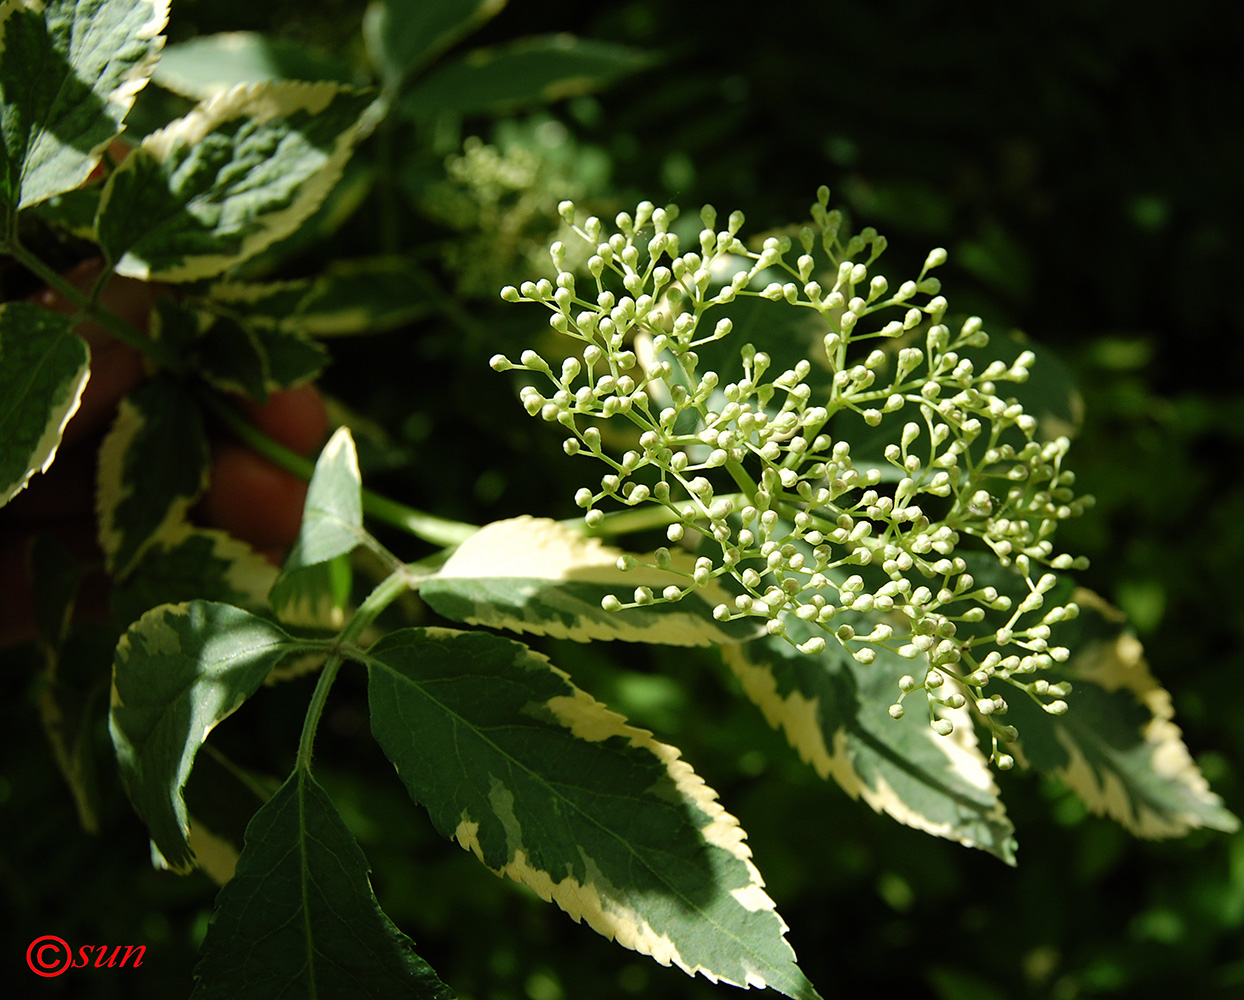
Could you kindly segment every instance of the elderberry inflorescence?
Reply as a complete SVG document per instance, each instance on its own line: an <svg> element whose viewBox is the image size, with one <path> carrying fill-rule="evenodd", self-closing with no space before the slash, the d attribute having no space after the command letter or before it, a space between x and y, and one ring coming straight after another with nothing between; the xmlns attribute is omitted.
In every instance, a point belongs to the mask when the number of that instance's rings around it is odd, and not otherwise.
<svg viewBox="0 0 1244 1000"><path fill-rule="evenodd" d="M733 582L734 600L714 608L719 621L754 616L806 654L821 653L832 641L867 665L883 647L920 664L923 674L903 676L891 716L903 716L902 698L918 689L927 693L934 730L948 735L954 724L932 707L971 708L994 734L993 760L1004 769L1014 762L998 745L1015 739L1004 697L984 690L997 679L1037 699L1052 714L1065 712L1067 686L1032 677L1069 653L1050 642L1052 626L1079 613L1074 602L1046 604L1060 571L1084 562L1054 550L1057 524L1080 513L1092 498L1074 496L1066 436L1043 437L1036 420L1007 389L1027 382L1034 354L1024 350L1010 362L977 359L989 341L979 318L969 317L952 333L938 279L930 274L948 255L940 248L929 253L919 275L895 288L872 268L887 244L871 227L847 238L822 186L809 225L750 249L738 236L745 217L736 211L719 231L715 210L704 207L697 248L683 252L673 227L679 210L646 202L617 216L613 233L595 216L577 224L574 204L562 202L560 216L590 246L585 275L562 269L568 249L559 241L549 248L558 276L503 289L503 300L544 304L552 329L576 342L572 352L553 363L529 349L515 362L497 354L491 365L541 374L550 387L524 386L520 398L529 413L566 429L565 452L590 455L609 468L596 488L582 487L575 496L590 530L602 526L602 501L661 507L669 541L696 549L698 557L683 586L605 599L607 610L677 601L711 581ZM730 359L737 377L724 378L700 361L733 332L732 308L749 298L786 304L818 325L810 356L779 372L768 353L746 343ZM1017 601L973 577L970 552L991 554L992 566L1010 568L1027 593ZM607 450L601 431L617 420L634 425L621 448ZM651 564L671 569L669 550L658 549Z"/></svg>

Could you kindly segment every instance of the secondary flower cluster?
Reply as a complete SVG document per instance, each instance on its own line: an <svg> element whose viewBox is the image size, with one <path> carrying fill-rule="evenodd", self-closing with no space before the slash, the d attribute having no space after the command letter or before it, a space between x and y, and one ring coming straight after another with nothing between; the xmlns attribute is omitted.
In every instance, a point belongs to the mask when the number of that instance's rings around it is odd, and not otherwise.
<svg viewBox="0 0 1244 1000"><path fill-rule="evenodd" d="M751 249L737 236L745 218L736 211L719 231L713 208L703 208L697 247L684 251L675 228L678 210L645 203L617 217L613 233L596 217L576 225L574 204L562 202L561 217L594 250L582 276L563 269L568 249L559 241L550 248L558 277L502 289L506 302L537 302L548 308L550 328L576 343L571 353L552 362L530 349L516 363L498 354L492 367L538 372L550 387L525 386L520 394L527 412L566 429L565 452L590 455L608 467L597 488L582 487L575 496L590 529L604 521L601 501L660 507L671 543L712 539L716 554L699 556L683 587L637 588L629 601L605 599L611 609L679 600L709 581L730 577L736 597L714 609L718 620L760 616L770 631L814 655L835 641L866 665L882 647L923 666L901 680L891 716L903 715L902 698L919 688L927 694L933 728L948 735L954 724L933 706L972 707L994 732L994 760L1005 769L1014 761L997 747L1016 735L1002 720L1007 701L984 688L998 678L1038 699L1049 713L1064 713L1066 687L1032 676L1069 653L1050 643L1051 626L1078 613L1074 603L1045 606L1059 571L1079 564L1052 544L1057 523L1080 513L1090 498L1075 498L1073 473L1063 468L1069 440L1041 438L1037 421L1006 389L1026 382L1035 356L1026 350L1009 362L978 360L989 339L975 316L952 331L938 280L929 273L947 259L944 249L931 251L918 277L894 288L872 268L886 243L871 227L846 239L841 212L828 209L828 189L820 189L810 225ZM731 334L739 306L748 299L765 299L812 317L818 342L810 357L778 372L769 353L750 343L726 355L718 342ZM1011 568L1026 592L1018 601L973 578L965 553L992 553L991 565ZM816 629L800 643L786 635L791 615ZM727 358L728 379L709 369L701 356ZM634 426L616 449L615 417ZM762 345L778 351L787 326ZM659 549L653 564L669 568L669 550Z"/></svg>

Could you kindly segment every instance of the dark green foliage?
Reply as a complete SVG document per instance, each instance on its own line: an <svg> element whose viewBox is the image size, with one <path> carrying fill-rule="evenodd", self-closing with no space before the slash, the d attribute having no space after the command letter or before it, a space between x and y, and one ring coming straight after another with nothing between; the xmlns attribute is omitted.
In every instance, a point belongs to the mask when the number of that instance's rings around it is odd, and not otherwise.
<svg viewBox="0 0 1244 1000"><path fill-rule="evenodd" d="M178 376L151 383L169 441L157 478L137 473L144 512L105 553L130 578L114 594L110 621L57 633L78 574L47 548L36 550L41 644L0 651L8 682L0 798L1 877L19 933L6 939L14 956L38 933L149 945L143 969L38 982L51 997L264 995L262 977L305 993L308 968L245 952L273 924L275 953L318 952L344 979L316 970L320 994L558 1000L582 997L709 998L727 994L585 933L444 840L402 790L371 737L363 671L345 664L320 721L312 779L309 752L253 819L237 874L218 898L206 878L150 870L145 829L128 810L105 729L112 650L125 628L152 604L202 597L262 613L273 572L235 543L165 514L196 496L204 462L197 394L236 387L254 398L314 375L331 353L322 382L353 415L362 483L439 516L479 525L526 513L573 519L582 470L485 367L490 354L546 346L528 312L453 298L461 276L433 261L480 269L472 285L518 281L553 231L556 200L572 196L606 218L638 197L747 208L750 230L787 224L824 181L857 217L889 236L895 272L915 272L928 245L945 242L953 307L985 316L994 357L1036 350L1033 380L1015 391L1031 412L1075 430L1076 491L1097 496L1097 510L1060 530L1060 547L1092 559L1077 581L1121 605L1173 700L1186 744L1226 806L1141 780L1153 775L1164 697L1112 609L1092 602L1059 640L1094 653L1060 673L1074 685L1064 717L1010 695L1027 764L1069 779L1087 803L1144 832L1146 809L1229 830L1241 808L1240 645L1233 598L1244 552L1238 453L1241 449L1238 181L1244 167L1234 15L1204 1L1173 12L1112 2L973 11L928 3L883 6L857 1L733 11L716 4L376 3L360 36L357 4L174 2L170 39L190 40L155 83L203 97L194 69L219 30L255 30L229 80L287 77L377 84L403 110L361 141L342 182L304 228L255 256L231 288L187 285L184 314L208 330L169 332ZM1231 997L1244 989L1244 835L1199 831L1172 843L1139 842L1053 779L995 775L1009 810L981 839L1009 859L1009 822L1020 844L1015 867L890 822L823 783L749 702L715 649L567 642L546 631L526 655L546 654L581 688L681 750L741 823L806 974L827 995L899 995L938 1000ZM573 96L518 122L519 150L560 156L570 144L608 164L603 188L520 196L477 177L496 239L453 227L439 209L445 161L472 134L494 143L513 122L489 118L607 81L620 66L637 72L600 96ZM206 749L274 778L232 803L247 814L288 775L312 687L303 681L259 688L270 667L304 669L276 651L246 659L167 763L219 721ZM3 197L26 245L39 248L53 225L90 236L101 186L74 191L117 122L107 114L27 171L28 125L48 113L26 102L4 116ZM887 745L924 725L924 701L909 698L901 727L885 729L901 663L838 660L802 680L794 662L772 667L780 689L824 694L823 734L844 731L863 785L902 770ZM287 630L328 623L384 573L355 553L360 512L324 503L324 546L297 549L272 596ZM548 614L502 582L482 596L447 577L376 625L437 625L436 613L502 627ZM45 355L57 363L32 412L44 432L59 421L83 348L57 320ZM513 78L471 93L469 79L535 53L597 54L598 72L551 73L555 59L518 61ZM6 433L1 492L53 456ZM172 119L170 97L149 86L128 121L130 140ZM180 841L181 779L178 767L160 777L163 843ZM211 810L205 750L185 791L191 817ZM421 762L413 733L381 712L384 750L405 739L407 774ZM438 548L367 522L402 561ZM285 630L230 609L213 634L250 625L283 647ZM0 386L13 386L9 364L15 302L0 327ZM348 909L289 904L321 886ZM416 992L365 991L357 974L391 985L413 976ZM5 48L32 24L24 10L9 19ZM769 638L744 648L792 658L792 648ZM170 678L138 677L127 705ZM163 610L158 628L183 635L181 612ZM391 332L325 344L308 338L372 330ZM642 552L665 542L655 531L628 546ZM413 580L438 568L437 555L409 569ZM743 320L768 330L765 301ZM569 50L547 41L558 30L577 33ZM108 235L103 236L117 258L134 240ZM46 739L61 731L73 766ZM479 631L477 642L525 648ZM1118 684L1102 665L1132 667ZM844 418L834 434L867 433ZM443 802L442 833L458 828ZM77 832L93 815L99 839ZM225 840L242 847L235 816ZM309 641L317 666L330 647Z"/></svg>

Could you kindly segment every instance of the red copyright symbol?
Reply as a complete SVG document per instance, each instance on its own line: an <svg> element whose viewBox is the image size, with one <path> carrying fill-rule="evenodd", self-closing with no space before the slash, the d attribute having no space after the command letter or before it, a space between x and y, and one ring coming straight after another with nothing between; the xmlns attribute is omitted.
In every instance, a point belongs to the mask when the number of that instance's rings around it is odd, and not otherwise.
<svg viewBox="0 0 1244 1000"><path fill-rule="evenodd" d="M44 935L32 941L27 950L26 957L28 965L32 972L43 977L55 977L66 971L72 965L72 952L65 940L53 935Z"/></svg>

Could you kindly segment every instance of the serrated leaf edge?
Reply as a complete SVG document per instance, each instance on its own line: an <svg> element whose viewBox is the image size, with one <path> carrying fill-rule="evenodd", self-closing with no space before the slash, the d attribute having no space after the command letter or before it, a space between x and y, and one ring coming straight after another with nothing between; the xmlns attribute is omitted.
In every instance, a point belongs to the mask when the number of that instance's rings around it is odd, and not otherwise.
<svg viewBox="0 0 1244 1000"><path fill-rule="evenodd" d="M333 82L278 81L236 85L209 98L181 118L148 135L125 163L137 162L137 157L148 157L162 164L177 147L197 144L221 124L245 115L260 125L291 112L321 113L339 94L357 93L352 88ZM263 227L243 237L237 252L218 255L198 254L181 264L155 269L127 249L114 268L117 273L142 280L186 282L214 276L251 257L293 232L322 202L341 175L354 147L374 125L374 119L365 112L353 125L341 131L334 141L331 154L314 174L304 182L286 208L265 215ZM99 217L106 215L113 188L110 183L100 200Z"/></svg>
<svg viewBox="0 0 1244 1000"><path fill-rule="evenodd" d="M820 699L793 691L784 697L778 695L776 677L771 669L748 661L742 648L722 647L723 660L739 680L749 699L758 706L771 728L779 729L804 762L812 767L821 779L832 779L854 800L862 800L874 810L917 830L985 851L993 848L947 823L935 823L909 806L879 774L873 788L864 782L852 764L848 730L842 726L834 733L832 750L826 743L820 720ZM1009 826L996 783L978 746L971 720L965 713L943 709L939 714L955 723L951 736L942 737L928 730L929 741L946 756L953 770L991 796L995 807L982 818Z"/></svg>
<svg viewBox="0 0 1244 1000"><path fill-rule="evenodd" d="M631 726L625 719L573 684L569 675L549 662L543 655L527 649L525 655L565 680L572 694L553 697L544 704L559 722L576 737L591 743L618 737L626 738L632 747L652 753L665 767L679 792L709 820L699 831L707 844L727 851L746 866L748 884L730 890L730 894L744 910L772 912L781 937L789 930L766 891L739 821L720 804L717 793L681 757L679 749L657 741L651 732ZM583 921L607 939L652 958L665 967L674 964L689 975L701 974L713 983L721 982L745 988L767 988L768 982L760 972L749 968L743 983L719 975L701 964L688 965L669 936L659 933L633 908L605 899L592 883L584 884L570 876L556 883L548 873L529 865L524 851L519 847L506 865L492 871L532 888L543 900L554 902L576 922ZM483 862L483 851L477 837L479 823L464 815L453 835L457 842ZM447 638L462 634L454 629L424 629L430 638ZM795 954L790 952L791 965L795 968Z"/></svg>
<svg viewBox="0 0 1244 1000"><path fill-rule="evenodd" d="M182 496L175 498L158 525L138 547L125 565L116 565L116 557L124 537L116 522L116 513L119 507L137 488L137 483L126 484L124 480L125 459L136 437L146 424L141 411L126 397L121 400L114 423L102 442L99 452L96 497L96 509L99 542L109 569L122 578L137 564L152 545L165 538L175 535L179 524L186 523L188 511L208 484L208 468L201 471L198 488L193 496Z"/></svg>
<svg viewBox="0 0 1244 1000"><path fill-rule="evenodd" d="M554 585L560 582L616 586L619 592L628 592L641 585L658 591L669 585L686 586L689 578L668 571L640 567L625 571L618 568L618 559L627 554L555 520L524 515L487 524L459 545L433 579L531 579ZM496 617L466 616L464 622L582 642L594 640L627 640L679 646L707 646L741 641L721 630L710 616L712 607L732 600L720 585L710 582L683 600L702 603L704 615L680 609L677 605L657 605L652 624L642 628L621 617L613 620L582 617L573 627L556 620L536 621L511 616L499 608ZM684 553L675 553L672 564L689 573L695 561ZM603 616L617 613L600 611Z"/></svg>
<svg viewBox="0 0 1244 1000"><path fill-rule="evenodd" d="M90 352L87 343L67 331L64 335L74 336L82 346L85 356L74 378L63 384L62 389L68 389L53 401L43 433L31 449L24 463L26 467L25 473L9 484L0 484L0 508L5 505L26 487L36 473L45 473L54 463L66 427L79 408L82 396L90 377ZM7 305L0 305L0 310L7 309Z"/></svg>
<svg viewBox="0 0 1244 1000"><path fill-rule="evenodd" d="M1152 716L1142 727L1140 737L1152 751L1151 764L1158 776L1181 785L1208 809L1222 812L1221 822L1214 827L1230 833L1239 828L1238 819L1228 812L1197 766L1183 740L1181 728L1173 721L1174 713L1171 697L1151 673L1139 639L1125 631L1112 642L1098 642L1076 652L1069 664L1076 678L1092 683L1109 692L1125 690L1133 694ZM1140 838L1155 839L1177 837L1208 824L1192 813L1179 813L1166 818L1134 801L1116 774L1094 770L1077 745L1056 723L1055 735L1071 762L1053 772L1080 797L1092 814L1109 816ZM1091 592L1079 588L1072 597L1081 607L1093 607L1107 617L1119 618L1120 614Z"/></svg>

